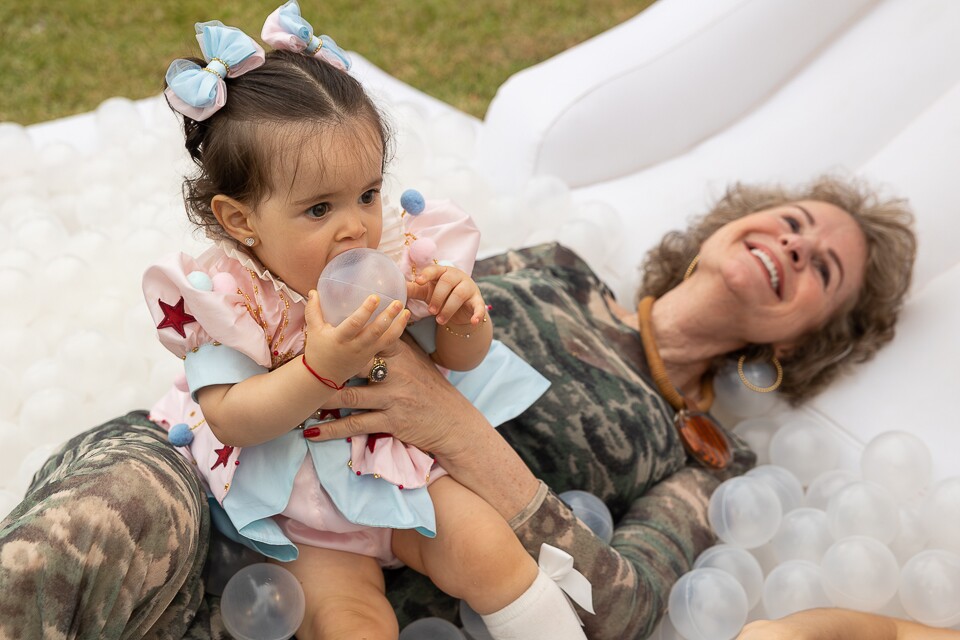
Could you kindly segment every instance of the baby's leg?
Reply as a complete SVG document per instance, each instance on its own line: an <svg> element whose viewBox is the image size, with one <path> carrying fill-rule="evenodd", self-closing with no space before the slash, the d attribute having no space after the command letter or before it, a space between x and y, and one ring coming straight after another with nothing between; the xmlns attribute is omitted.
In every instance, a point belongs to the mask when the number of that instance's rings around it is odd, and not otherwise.
<svg viewBox="0 0 960 640"><path fill-rule="evenodd" d="M362 638L373 640L396 640L399 633L396 617L384 593L384 580L382 570L374 558L344 551L320 548L300 544L298 560L281 564L296 576L304 590L306 601L306 613L302 624L295 635L300 640Z"/></svg>
<svg viewBox="0 0 960 640"><path fill-rule="evenodd" d="M576 615L557 585L542 572L523 547L508 524L489 504L446 475L432 483L429 490L435 506L437 519L437 536L431 540L411 530L396 530L393 536L393 553L408 566L426 575L447 594L464 600L483 617L491 634L495 639L547 637L556 640L585 638Z"/></svg>

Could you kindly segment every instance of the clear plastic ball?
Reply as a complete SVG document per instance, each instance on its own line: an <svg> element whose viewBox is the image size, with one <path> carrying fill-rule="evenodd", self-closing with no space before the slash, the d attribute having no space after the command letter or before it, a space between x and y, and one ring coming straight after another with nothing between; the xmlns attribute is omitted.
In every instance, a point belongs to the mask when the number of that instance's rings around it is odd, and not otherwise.
<svg viewBox="0 0 960 640"><path fill-rule="evenodd" d="M782 512L786 513L801 506L803 499L804 492L799 480L787 469L774 465L760 465L747 472L746 476L758 478L769 485L776 492L781 504Z"/></svg>
<svg viewBox="0 0 960 640"><path fill-rule="evenodd" d="M406 282L403 275L397 266L388 256L374 249L361 248L347 251L337 256L327 264L320 276L317 287L324 319L328 323L336 326L360 307L368 295L377 294L380 298L380 303L371 318L371 322L381 314L392 301L397 300L406 305Z"/></svg>
<svg viewBox="0 0 960 640"><path fill-rule="evenodd" d="M907 614L921 623L936 627L950 627L960 624L960 554L942 550L927 550L916 555L904 565L900 575L899 598Z"/></svg>
<svg viewBox="0 0 960 640"><path fill-rule="evenodd" d="M777 425L768 417L753 417L741 421L732 429L733 433L743 439L746 443L757 455L757 465L763 465L769 464L769 447L772 438L777 429Z"/></svg>
<svg viewBox="0 0 960 640"><path fill-rule="evenodd" d="M286 640L292 637L302 622L305 612L305 598L301 585L293 574L279 565L267 563L255 563L247 566L237 571L225 585L221 598L221 613L223 622L228 632L238 640Z"/></svg>
<svg viewBox="0 0 960 640"><path fill-rule="evenodd" d="M960 476L953 476L942 480L934 485L924 502L921 509L921 521L928 536L927 548L938 548L960 553Z"/></svg>
<svg viewBox="0 0 960 640"><path fill-rule="evenodd" d="M892 493L898 502L903 502L917 498L930 485L932 477L932 458L931 453L925 442L915 435L904 431L888 431L873 438L866 446L861 454L860 465L863 478L885 487Z"/></svg>
<svg viewBox="0 0 960 640"><path fill-rule="evenodd" d="M822 510L826 510L830 498L840 489L846 485L860 480L859 475L846 469L836 469L819 475L807 487L804 498L804 506Z"/></svg>
<svg viewBox="0 0 960 640"><path fill-rule="evenodd" d="M618 255L623 246L625 239L623 228L623 221L619 212L613 206L601 201L589 201L576 204L576 218L592 221L605 231L609 255Z"/></svg>
<svg viewBox="0 0 960 640"><path fill-rule="evenodd" d="M888 490L876 483L865 481L855 481L841 488L830 498L826 511L830 531L834 538L838 539L853 535L864 535L872 537L887 545L895 539L899 531L899 511L895 500Z"/></svg>
<svg viewBox="0 0 960 640"><path fill-rule="evenodd" d="M576 516L583 522L601 539L608 543L612 540L614 524L611 513L605 503L596 496L586 491L570 490L559 494L559 498L570 506Z"/></svg>
<svg viewBox="0 0 960 640"><path fill-rule="evenodd" d="M728 572L713 568L699 568L684 574L673 586L669 594L668 613L672 624L681 635L688 640L730 640L736 637L745 623L748 612L748 600L743 588Z"/></svg>
<svg viewBox="0 0 960 640"><path fill-rule="evenodd" d="M609 251L606 232L599 224L591 220L580 218L574 218L563 223L559 228L557 239L559 243L571 249L595 270L605 263Z"/></svg>
<svg viewBox="0 0 960 640"><path fill-rule="evenodd" d="M240 570L251 565L264 562L264 556L241 544L227 538L213 526L212 530L206 564L204 568L205 575L204 586L205 592L216 596L222 595L226 586L232 577Z"/></svg>
<svg viewBox="0 0 960 640"><path fill-rule="evenodd" d="M670 619L669 615L664 615L648 640L686 640L676 629Z"/></svg>
<svg viewBox="0 0 960 640"><path fill-rule="evenodd" d="M725 571L735 578L744 590L748 603L748 610L753 609L761 599L764 579L761 567L756 558L747 550L727 544L720 544L709 548L700 554L693 565L693 569L704 568L715 568Z"/></svg>
<svg viewBox="0 0 960 640"><path fill-rule="evenodd" d="M777 402L777 392L761 393L750 390L741 382L736 362L731 361L723 365L717 372L714 378L714 386L717 400L728 411L736 417L744 418L761 416L771 411ZM766 388L776 381L776 370L768 363L744 362L744 376L757 387Z"/></svg>
<svg viewBox="0 0 960 640"><path fill-rule="evenodd" d="M22 405L19 418L20 423L31 430L52 433L56 433L66 425L71 425L76 419L76 409L82 402L82 397L75 390L63 387L50 387L36 391L25 398Z"/></svg>
<svg viewBox="0 0 960 640"><path fill-rule="evenodd" d="M36 158L36 150L26 128L21 125L10 122L0 122L0 177L6 177L19 174L30 170L34 165Z"/></svg>
<svg viewBox="0 0 960 640"><path fill-rule="evenodd" d="M20 222L14 229L15 243L33 253L42 259L48 259L57 255L66 242L69 234L61 221L52 215L47 214L39 215Z"/></svg>
<svg viewBox="0 0 960 640"><path fill-rule="evenodd" d="M804 486L808 486L818 475L837 468L840 457L839 444L834 436L827 431L825 427L804 416L796 416L775 432L770 444L770 459L772 464L784 467L793 473Z"/></svg>
<svg viewBox="0 0 960 640"><path fill-rule="evenodd" d="M922 523L920 512L920 505L903 505L898 508L900 525L897 537L888 545L898 560L902 564L924 549L928 539L928 534Z"/></svg>
<svg viewBox="0 0 960 640"><path fill-rule="evenodd" d="M116 378L116 356L113 345L108 337L100 331L89 329L80 329L68 335L60 342L57 357L70 375L71 386L82 393L106 393L109 381ZM122 317L122 314L107 314L111 318ZM105 296L100 303L104 303L109 299Z"/></svg>
<svg viewBox="0 0 960 640"><path fill-rule="evenodd" d="M399 640L464 640L463 634L455 625L448 621L441 618L431 617L414 621L405 627L401 632L399 636Z"/></svg>
<svg viewBox="0 0 960 640"><path fill-rule="evenodd" d="M763 592L763 604L767 615L773 620L796 612L809 609L830 606L831 602L827 596L822 585L822 572L819 565L809 561L796 559L784 562L770 571L764 583Z"/></svg>
<svg viewBox="0 0 960 640"><path fill-rule="evenodd" d="M0 297L6 301L28 300L35 279L27 272L18 268L6 267L0 267ZM42 312L42 306L38 304L17 304L9 303L0 305L0 327L12 329L24 327L34 320Z"/></svg>
<svg viewBox="0 0 960 640"><path fill-rule="evenodd" d="M801 507L790 511L784 515L779 529L771 542L775 554L780 562L792 560L804 560L819 563L826 551L833 544L834 539L829 530L827 514L822 510L805 507Z"/></svg>
<svg viewBox="0 0 960 640"><path fill-rule="evenodd" d="M878 610L887 604L898 591L899 566L892 552L882 543L872 537L857 535L840 539L828 549L820 563L824 589L831 602L836 606L870 612Z"/></svg>
<svg viewBox="0 0 960 640"><path fill-rule="evenodd" d="M749 549L758 547L770 541L779 528L782 515L780 501L773 489L759 479L744 476L729 479L720 484L711 496L708 511L709 522L720 539L729 544Z"/></svg>
<svg viewBox="0 0 960 640"><path fill-rule="evenodd" d="M12 369L0 363L0 387L5 391L0 397L0 420L11 420L18 414L22 400L21 392L22 386L22 382L20 376L16 375Z"/></svg>
<svg viewBox="0 0 960 640"><path fill-rule="evenodd" d="M479 614L474 611L464 600L460 600L459 609L460 620L464 634L470 640L493 640Z"/></svg>

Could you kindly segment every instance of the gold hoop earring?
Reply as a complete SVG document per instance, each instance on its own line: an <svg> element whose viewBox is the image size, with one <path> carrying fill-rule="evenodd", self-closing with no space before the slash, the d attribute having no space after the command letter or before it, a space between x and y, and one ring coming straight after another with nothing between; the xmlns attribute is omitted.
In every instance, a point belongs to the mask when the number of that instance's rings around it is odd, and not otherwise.
<svg viewBox="0 0 960 640"><path fill-rule="evenodd" d="M776 369L777 375L775 382L771 385L767 387L760 387L750 382L745 376L743 366L747 356L742 354L738 360L737 370L741 381L746 387L752 391L760 393L768 393L776 390L781 386L783 379L783 369L781 364L775 356L771 356L771 362Z"/></svg>
<svg viewBox="0 0 960 640"><path fill-rule="evenodd" d="M699 252L693 259L690 264L687 268L684 274L683 279L685 281L689 279L695 270L699 262L700 258Z"/></svg>

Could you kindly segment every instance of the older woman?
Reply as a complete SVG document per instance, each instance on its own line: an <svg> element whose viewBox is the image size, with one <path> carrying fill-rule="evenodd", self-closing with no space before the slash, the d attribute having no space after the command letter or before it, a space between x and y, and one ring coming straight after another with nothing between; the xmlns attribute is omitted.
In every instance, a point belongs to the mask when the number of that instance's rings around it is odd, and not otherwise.
<svg viewBox="0 0 960 640"><path fill-rule="evenodd" d="M848 363L866 360L889 338L908 282L915 249L910 214L901 201L880 201L861 188L825 178L798 190L735 187L685 234L671 234L647 257L638 310L619 308L602 282L571 252L555 245L513 252L481 262L476 270L500 338L552 381L549 391L531 409L496 430L440 374L425 355L404 344L388 355L390 377L380 385L342 390L330 405L370 410L323 425L317 438L339 438L358 433L387 432L435 454L452 476L490 502L508 521L535 557L543 541L567 550L592 583L596 616L581 612L590 638L643 638L650 633L663 611L671 585L714 539L706 520L707 499L721 478L751 466L754 455L704 414L712 396L710 380L719 363L729 358L777 358L783 369L782 393L798 403L818 390ZM218 633L217 599L202 599L201 568L208 536L207 505L192 476L156 442L164 436L138 413L120 422L140 424L128 437L141 438L144 461L112 459L107 455L117 424L81 436L42 471L27 499L1 527L0 557L46 558L28 570L0 563L0 608L7 612L0 624L34 630L63 624L63 613L92 637L138 637L162 627L166 637L207 637ZM401 621L430 614L455 616L454 604L408 571L390 576ZM601 542L555 495L570 488L597 493L610 507L618 526L611 545ZM112 524L91 533L94 523L74 518L85 504L113 517ZM114 563L99 573L77 562L106 546ZM83 601L115 584L110 616ZM40 611L23 603L36 597L56 604ZM60 578L54 591L42 577L53 566ZM145 489L162 498L143 502L135 494ZM61 539L70 539L71 553L61 551ZM199 532L182 524L200 520Z"/></svg>

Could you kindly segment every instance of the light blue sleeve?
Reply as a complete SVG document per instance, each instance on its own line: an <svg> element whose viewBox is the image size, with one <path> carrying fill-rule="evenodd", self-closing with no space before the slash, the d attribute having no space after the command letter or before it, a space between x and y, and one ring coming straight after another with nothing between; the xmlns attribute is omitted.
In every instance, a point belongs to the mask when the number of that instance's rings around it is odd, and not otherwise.
<svg viewBox="0 0 960 640"><path fill-rule="evenodd" d="M221 384L235 384L253 376L268 372L267 368L257 363L245 354L224 345L216 345L209 343L200 346L196 351L188 351L184 362L185 372L192 399L196 402L196 392L206 386Z"/></svg>
<svg viewBox="0 0 960 640"><path fill-rule="evenodd" d="M406 330L414 339L417 343L427 354L433 354L436 350L436 334L437 324L434 316L427 316L427 317L417 321L406 328Z"/></svg>

